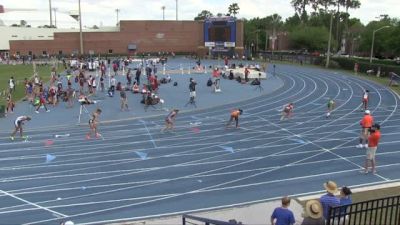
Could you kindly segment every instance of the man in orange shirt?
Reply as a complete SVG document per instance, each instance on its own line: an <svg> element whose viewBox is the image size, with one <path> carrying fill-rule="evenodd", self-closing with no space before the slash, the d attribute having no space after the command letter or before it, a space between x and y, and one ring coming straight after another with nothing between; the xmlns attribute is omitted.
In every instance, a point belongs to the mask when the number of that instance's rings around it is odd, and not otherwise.
<svg viewBox="0 0 400 225"><path fill-rule="evenodd" d="M369 172L368 167L369 162L370 162L373 175L374 174L376 173L376 165L375 156L378 144L380 140L381 135L380 130L380 125L378 124L374 124L372 128L370 130L370 134L368 138L368 147L366 153L366 158L364 170L361 172L366 173L368 173Z"/></svg>
<svg viewBox="0 0 400 225"><path fill-rule="evenodd" d="M369 114L371 114L369 110L366 110L364 114L365 114L363 118L360 122L360 124L362 128L359 140L359 144L355 147L359 148L363 148L363 147L367 148L368 146L368 137L369 131L371 128L374 122L373 117ZM363 143L363 142L365 142L364 146Z"/></svg>
<svg viewBox="0 0 400 225"><path fill-rule="evenodd" d="M238 124L239 116L240 115L244 112L243 111L242 109L236 109L232 111L231 112L230 119L227 124L226 127L229 127L233 120L235 120L236 124L236 128L238 128Z"/></svg>

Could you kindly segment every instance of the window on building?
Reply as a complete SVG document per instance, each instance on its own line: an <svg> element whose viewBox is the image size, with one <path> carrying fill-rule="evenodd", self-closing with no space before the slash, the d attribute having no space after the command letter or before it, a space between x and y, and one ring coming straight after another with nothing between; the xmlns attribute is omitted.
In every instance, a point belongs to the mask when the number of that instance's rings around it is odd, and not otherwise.
<svg viewBox="0 0 400 225"><path fill-rule="evenodd" d="M29 55L31 56L32 55L32 51L29 51L28 54Z"/></svg>
<svg viewBox="0 0 400 225"><path fill-rule="evenodd" d="M110 54L114 53L113 52L112 48L111 50L110 48L108 52L110 53L108 54Z"/></svg>
<svg viewBox="0 0 400 225"><path fill-rule="evenodd" d="M12 35L13 39L14 38L18 37L18 35Z"/></svg>
<svg viewBox="0 0 400 225"><path fill-rule="evenodd" d="M47 51L43 51L43 55L47 55Z"/></svg>
<svg viewBox="0 0 400 225"><path fill-rule="evenodd" d="M63 54L62 50L59 50L58 54L59 52L59 55L61 55Z"/></svg>
<svg viewBox="0 0 400 225"><path fill-rule="evenodd" d="M20 52L18 51L17 50L16 55L20 55Z"/></svg>
<svg viewBox="0 0 400 225"><path fill-rule="evenodd" d="M45 37L42 35L37 36L40 38L41 38Z"/></svg>

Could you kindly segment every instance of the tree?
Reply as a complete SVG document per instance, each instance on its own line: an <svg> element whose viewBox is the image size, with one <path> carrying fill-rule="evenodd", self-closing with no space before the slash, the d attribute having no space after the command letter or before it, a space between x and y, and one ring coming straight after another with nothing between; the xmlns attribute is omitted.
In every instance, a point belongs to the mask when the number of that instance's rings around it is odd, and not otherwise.
<svg viewBox="0 0 400 225"><path fill-rule="evenodd" d="M294 8L296 13L297 12L300 15L306 14L306 7L310 2L310 0L292 0L291 3L291 4Z"/></svg>
<svg viewBox="0 0 400 225"><path fill-rule="evenodd" d="M291 40L291 47L295 49L304 49L310 51L325 51L327 42L329 36L329 32L327 28L326 27L322 27L298 26L298 27L291 32L290 31L289 38L290 42Z"/></svg>
<svg viewBox="0 0 400 225"><path fill-rule="evenodd" d="M345 3L346 13L348 13L348 10L351 9L355 9L360 7L361 6L361 2L358 0L345 0Z"/></svg>
<svg viewBox="0 0 400 225"><path fill-rule="evenodd" d="M238 13L240 9L237 3L233 3L230 5L229 6L228 10L229 14L233 15L231 14L233 14L235 18Z"/></svg>
<svg viewBox="0 0 400 225"><path fill-rule="evenodd" d="M204 10L200 12L200 13L193 19L197 21L201 20L204 20L209 17L212 17L213 15L210 11L206 10Z"/></svg>

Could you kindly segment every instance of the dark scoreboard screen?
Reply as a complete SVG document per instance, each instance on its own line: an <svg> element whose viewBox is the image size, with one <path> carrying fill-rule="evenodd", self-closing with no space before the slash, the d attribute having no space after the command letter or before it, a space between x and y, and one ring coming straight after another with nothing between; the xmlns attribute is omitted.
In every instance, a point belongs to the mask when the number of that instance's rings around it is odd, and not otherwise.
<svg viewBox="0 0 400 225"><path fill-rule="evenodd" d="M210 27L208 30L208 41L213 42L228 42L230 41L231 29L229 26L221 27L217 26L219 27Z"/></svg>
<svg viewBox="0 0 400 225"><path fill-rule="evenodd" d="M207 18L204 22L204 42L222 43L229 42L235 42L236 40L236 22L235 18L231 17L214 17L212 18Z"/></svg>

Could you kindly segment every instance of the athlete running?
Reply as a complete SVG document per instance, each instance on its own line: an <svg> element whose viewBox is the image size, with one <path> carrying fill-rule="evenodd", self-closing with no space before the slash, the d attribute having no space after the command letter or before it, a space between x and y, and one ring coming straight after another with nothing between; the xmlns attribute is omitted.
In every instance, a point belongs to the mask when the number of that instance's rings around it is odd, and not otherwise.
<svg viewBox="0 0 400 225"><path fill-rule="evenodd" d="M331 113L334 109L336 104L334 100L333 99L329 99L327 105L327 111L326 118L329 118L331 114Z"/></svg>
<svg viewBox="0 0 400 225"><path fill-rule="evenodd" d="M294 105L293 103L289 103L288 105L283 108L282 115L280 119L281 121L285 119L286 118L288 119L292 117L293 109L294 109Z"/></svg>

